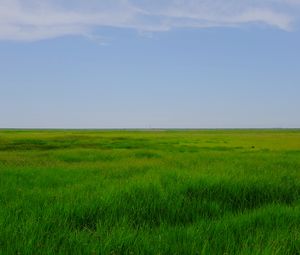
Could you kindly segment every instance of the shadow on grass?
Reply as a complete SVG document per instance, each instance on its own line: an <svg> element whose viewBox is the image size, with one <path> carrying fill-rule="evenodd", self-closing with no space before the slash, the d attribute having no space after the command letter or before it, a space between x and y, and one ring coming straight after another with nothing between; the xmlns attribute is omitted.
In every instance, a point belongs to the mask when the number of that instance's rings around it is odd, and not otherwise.
<svg viewBox="0 0 300 255"><path fill-rule="evenodd" d="M124 190L113 193L105 199L95 201L93 208L87 207L82 207L68 215L68 221L71 227L77 229L89 229L93 231L97 230L97 224L113 226L125 222L134 228L138 228L146 226L150 228L157 227L161 225L178 226L186 226L202 219L208 221L218 219L226 215L242 213L249 210L254 210L263 206L277 204L290 205L299 200L300 188L290 183L289 185L283 184L278 186L274 184L267 185L262 183L211 183L202 181L191 183L182 183L176 187L171 183L163 188L160 186L151 184L137 185L132 185Z"/></svg>

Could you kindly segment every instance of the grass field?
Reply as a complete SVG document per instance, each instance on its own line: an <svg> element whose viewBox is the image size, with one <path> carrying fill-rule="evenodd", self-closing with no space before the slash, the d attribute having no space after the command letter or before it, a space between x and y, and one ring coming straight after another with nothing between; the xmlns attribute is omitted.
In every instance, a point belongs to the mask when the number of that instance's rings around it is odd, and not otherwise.
<svg viewBox="0 0 300 255"><path fill-rule="evenodd" d="M264 130L140 131L73 131L1 130L0 135L0 254L269 254L300 254L300 130Z"/></svg>

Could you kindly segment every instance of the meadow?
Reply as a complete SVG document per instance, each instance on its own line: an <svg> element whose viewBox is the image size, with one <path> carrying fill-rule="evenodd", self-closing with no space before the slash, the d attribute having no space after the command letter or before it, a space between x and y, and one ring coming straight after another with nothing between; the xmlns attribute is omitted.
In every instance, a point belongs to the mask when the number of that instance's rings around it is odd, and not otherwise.
<svg viewBox="0 0 300 255"><path fill-rule="evenodd" d="M147 131L129 130L0 130L0 254L221 254L300 254L300 130L151 130Z"/></svg>

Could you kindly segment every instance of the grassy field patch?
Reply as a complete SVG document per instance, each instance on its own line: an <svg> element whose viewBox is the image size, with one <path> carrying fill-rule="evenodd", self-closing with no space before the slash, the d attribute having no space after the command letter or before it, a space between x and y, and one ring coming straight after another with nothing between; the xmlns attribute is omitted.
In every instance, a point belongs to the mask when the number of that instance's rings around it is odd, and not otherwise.
<svg viewBox="0 0 300 255"><path fill-rule="evenodd" d="M178 130L144 131L116 131L2 130L0 136L0 254L300 254L300 130L194 130L182 131Z"/></svg>

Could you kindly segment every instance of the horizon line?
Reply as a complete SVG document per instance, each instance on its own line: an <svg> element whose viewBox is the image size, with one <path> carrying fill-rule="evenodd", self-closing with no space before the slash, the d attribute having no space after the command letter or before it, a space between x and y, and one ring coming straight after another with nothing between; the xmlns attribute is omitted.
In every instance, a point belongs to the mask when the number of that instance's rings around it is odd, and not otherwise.
<svg viewBox="0 0 300 255"><path fill-rule="evenodd" d="M58 131L62 130L63 131L69 131L67 130L74 131L127 131L162 131L175 130L182 131L186 130L188 131L215 130L300 130L300 127L283 127L285 128L275 127L271 128L267 127L260 127L255 128L247 127L235 127L227 128L223 127L217 128L218 127L202 128L175 128L177 127L169 128L116 128L54 128L48 127L50 128L0 128L0 131L23 131L21 130L27 131L34 130L41 131L45 131L49 130Z"/></svg>

